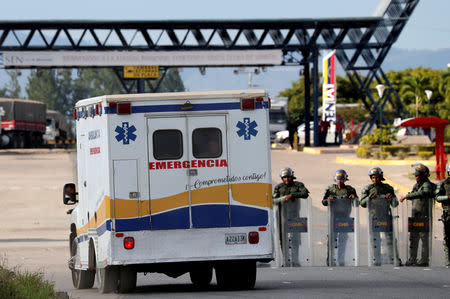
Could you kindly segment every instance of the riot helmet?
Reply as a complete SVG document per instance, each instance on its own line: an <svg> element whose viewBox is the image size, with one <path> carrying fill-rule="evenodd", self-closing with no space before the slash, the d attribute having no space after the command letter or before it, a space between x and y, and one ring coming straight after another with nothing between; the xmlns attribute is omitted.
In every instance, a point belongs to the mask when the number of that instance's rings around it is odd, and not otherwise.
<svg viewBox="0 0 450 299"><path fill-rule="evenodd" d="M286 177L293 177L291 178L295 179L294 175L294 171L291 168L287 167L280 170L280 176L281 178Z"/></svg>
<svg viewBox="0 0 450 299"><path fill-rule="evenodd" d="M430 172L427 166L426 166L421 163L416 163L411 165L413 168L414 166L414 175L416 176L420 176L425 178L429 176L430 174Z"/></svg>
<svg viewBox="0 0 450 299"><path fill-rule="evenodd" d="M345 170L341 169L340 169L336 171L334 175L334 180L335 182L339 180L343 180L346 181L348 180L348 176Z"/></svg>
<svg viewBox="0 0 450 299"><path fill-rule="evenodd" d="M381 176L381 180L385 180L383 176L383 172L381 168L379 167L373 167L369 169L368 174L370 178L373 175L379 175Z"/></svg>

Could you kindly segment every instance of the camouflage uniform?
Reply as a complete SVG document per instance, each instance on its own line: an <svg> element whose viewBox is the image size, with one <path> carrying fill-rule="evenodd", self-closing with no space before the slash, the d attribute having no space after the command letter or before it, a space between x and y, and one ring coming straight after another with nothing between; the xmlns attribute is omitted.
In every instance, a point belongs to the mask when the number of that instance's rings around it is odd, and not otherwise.
<svg viewBox="0 0 450 299"><path fill-rule="evenodd" d="M302 182L294 181L291 184L287 185L283 183L276 185L273 196L273 202L278 205L279 216L278 215L282 249L284 254L285 265L291 264L295 266L299 266L298 255L298 250L300 242L299 234L293 234L291 241L291 250L293 259L290 264L288 260L287 250L289 246L289 242L287 232L284 225L288 220L298 218L300 209L300 198L308 198L309 192ZM286 202L283 201L285 196L292 194L292 199Z"/></svg>
<svg viewBox="0 0 450 299"><path fill-rule="evenodd" d="M442 219L444 227L444 249L446 261L446 265L450 267L450 251L449 253L450 247L450 198L449 200L450 192L450 177L448 177L439 183L436 189L436 201L441 202L443 210Z"/></svg>
<svg viewBox="0 0 450 299"><path fill-rule="evenodd" d="M415 184L412 191L406 195L406 200L412 200L412 217L417 218L422 217L426 217L431 224L431 220L430 210L433 198L434 189L428 178L423 178ZM407 265L412 265L416 264L419 239L421 240L422 244L421 260L417 263L420 265L427 266L429 262L429 232L410 232L410 256Z"/></svg>
<svg viewBox="0 0 450 299"><path fill-rule="evenodd" d="M352 200L348 197L354 194L356 202L358 197L354 188L346 184L343 189L339 189L337 184L334 184L327 187L322 202L323 206L328 206L328 198L331 197L335 200L331 203L332 211L332 218L331 223L334 223L334 219L339 218L349 218L352 210ZM341 266L345 265L345 250L348 237L348 233L344 232L336 232L334 238L337 239L338 255L338 262ZM329 256L327 256L327 265L329 265ZM330 246L330 236L327 244Z"/></svg>
<svg viewBox="0 0 450 299"><path fill-rule="evenodd" d="M381 245L380 232L372 232L372 224L375 219L386 219L392 223L392 216L391 207L397 207L399 203L395 195L393 187L388 184L381 183L377 185L372 183L364 187L362 191L361 201L360 203L361 207L365 208L369 205L369 231L372 235L371 236L375 242L373 248L373 256L375 260L375 265L381 265ZM390 253L390 257L392 261L395 255L398 259L393 263L401 266L401 262L398 258L398 253L397 246L393 246L393 231L391 232L384 232L387 241L387 245ZM393 196L390 200L384 197L389 193Z"/></svg>

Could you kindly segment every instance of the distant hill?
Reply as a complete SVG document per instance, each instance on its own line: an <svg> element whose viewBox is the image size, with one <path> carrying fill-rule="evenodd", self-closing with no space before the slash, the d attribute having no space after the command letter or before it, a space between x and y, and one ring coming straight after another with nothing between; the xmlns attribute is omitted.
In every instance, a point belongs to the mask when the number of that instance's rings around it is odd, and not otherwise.
<svg viewBox="0 0 450 299"><path fill-rule="evenodd" d="M383 71L394 70L394 71L403 70L409 68L415 68L421 66L434 69L440 69L444 70L450 62L450 48L445 49L429 50L409 50L394 48L392 48L388 54L385 60L382 65Z"/></svg>

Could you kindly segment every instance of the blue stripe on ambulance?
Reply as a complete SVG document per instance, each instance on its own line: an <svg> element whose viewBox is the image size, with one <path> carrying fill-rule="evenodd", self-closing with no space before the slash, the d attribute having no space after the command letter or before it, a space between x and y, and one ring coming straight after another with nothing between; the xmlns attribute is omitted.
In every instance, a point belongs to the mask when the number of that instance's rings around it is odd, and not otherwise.
<svg viewBox="0 0 450 299"><path fill-rule="evenodd" d="M151 215L151 230L177 229L189 229L189 207L185 207L158 214Z"/></svg>
<svg viewBox="0 0 450 299"><path fill-rule="evenodd" d="M115 221L116 229L116 231L120 232L121 231L133 231L146 230L150 230L150 216L146 216L142 217L136 218L116 219Z"/></svg>
<svg viewBox="0 0 450 299"><path fill-rule="evenodd" d="M197 205L191 207L192 211L192 223L194 228L200 228L223 227L230 227L229 215L230 215L229 205L209 205Z"/></svg>
<svg viewBox="0 0 450 299"><path fill-rule="evenodd" d="M131 106L132 113L140 113L163 112L168 112L185 111L181 109L182 105L146 105L144 106ZM240 102L233 102L231 103L216 103L198 104L194 104L192 109L189 109L189 111L197 111L220 110L241 110ZM265 108L267 109L269 105L268 102L256 102L255 109L260 109ZM105 114L117 114L117 107L105 107Z"/></svg>
<svg viewBox="0 0 450 299"><path fill-rule="evenodd" d="M268 214L267 210L234 205L202 205L200 206L194 206L191 208L196 210L195 217L192 218L194 228L221 227L262 226L268 225ZM189 229L189 208L187 207L168 212L152 215L151 229L150 226L150 216L135 218L119 219L115 219L116 231L139 231L154 230L177 229ZM98 237L102 235L107 231L111 231L112 221L113 220L109 219L96 229ZM83 234L77 237L78 244L88 240L88 234ZM229 223L228 218L229 213L231 216L231 224Z"/></svg>

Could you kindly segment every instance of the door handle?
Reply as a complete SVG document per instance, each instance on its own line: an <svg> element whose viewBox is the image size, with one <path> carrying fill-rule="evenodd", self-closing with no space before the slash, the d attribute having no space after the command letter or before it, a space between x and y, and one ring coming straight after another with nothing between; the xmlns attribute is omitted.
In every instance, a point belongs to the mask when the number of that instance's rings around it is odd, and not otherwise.
<svg viewBox="0 0 450 299"><path fill-rule="evenodd" d="M187 174L189 176L197 176L198 174L198 170L196 169L188 169Z"/></svg>
<svg viewBox="0 0 450 299"><path fill-rule="evenodd" d="M139 192L129 192L129 197L130 199L139 198L140 196Z"/></svg>

